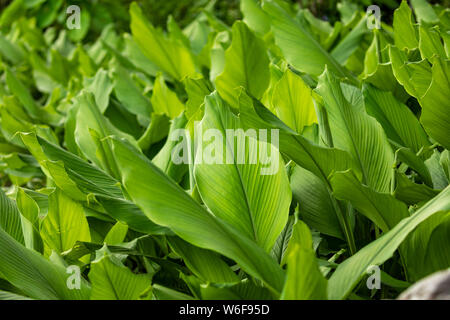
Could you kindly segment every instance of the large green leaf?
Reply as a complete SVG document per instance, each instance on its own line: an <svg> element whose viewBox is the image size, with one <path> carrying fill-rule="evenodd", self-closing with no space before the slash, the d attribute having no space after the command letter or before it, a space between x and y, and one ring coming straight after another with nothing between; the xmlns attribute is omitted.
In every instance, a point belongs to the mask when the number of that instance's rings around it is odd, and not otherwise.
<svg viewBox="0 0 450 320"><path fill-rule="evenodd" d="M204 140L197 151L196 155L195 176L199 192L204 202L214 214L232 225L244 235L252 239L267 251L271 249L278 236L283 229L287 221L291 199L291 193L288 180L284 168L284 163L276 148L267 141L258 141L256 131L250 132L244 132L240 127L239 121L222 101L218 95L214 93L205 98L205 116L200 123L199 135L195 138Z"/></svg>
<svg viewBox="0 0 450 320"><path fill-rule="evenodd" d="M449 255L447 250L442 246L448 240L448 232L450 212L443 211L435 214L422 223L409 235L401 246L402 253L403 254L409 281L416 281L432 273L449 267ZM422 262L427 261L427 263Z"/></svg>
<svg viewBox="0 0 450 320"><path fill-rule="evenodd" d="M394 162L394 155L382 127L376 120L354 106L345 98L339 82L337 78L327 70L320 77L318 86L315 90L322 96L327 114L332 136L334 146L341 149L348 151L359 164L363 177L363 182L377 191L386 192L390 189L391 173L391 169Z"/></svg>
<svg viewBox="0 0 450 320"><path fill-rule="evenodd" d="M295 162L304 168L310 171L323 180L328 186L329 182L328 178L333 171L344 171L350 168L358 171L358 165L347 152L339 149L323 147L315 144L294 131L287 126L271 112L255 99L251 99L245 92L241 92L240 99L240 116L243 126L247 129L251 128L272 129L279 129L279 149L281 153L286 155Z"/></svg>
<svg viewBox="0 0 450 320"><path fill-rule="evenodd" d="M47 260L41 255L25 247L16 241L0 227L0 273L13 285L32 298L38 299L59 300L57 299L77 300L88 299L90 292L89 284L82 278L80 280L80 290L70 290L67 285L70 275L62 266L53 263Z"/></svg>
<svg viewBox="0 0 450 320"><path fill-rule="evenodd" d="M339 149L322 147L314 144L288 127L258 101L249 97L243 91L240 96L240 116L242 123L245 128L253 128L274 129L279 130L279 148L280 152L288 157L305 169L312 173L323 182L329 194L332 192L331 185L329 179L330 175L336 171L343 171L352 168L360 178L360 170L357 164L347 152ZM330 199L340 223L340 226L346 239L349 244L352 252L356 250L350 223L349 218L342 210L333 197L329 195Z"/></svg>
<svg viewBox="0 0 450 320"><path fill-rule="evenodd" d="M265 284L275 291L280 293L284 280L284 273L278 265L264 250L221 219L215 217L201 206L182 189L167 177L144 156L122 141L116 139L112 141L117 162L121 170L123 184L134 202L138 205L151 220L159 224L170 228L183 239L199 247L215 251L235 260L243 269L251 275L262 280Z"/></svg>
<svg viewBox="0 0 450 320"><path fill-rule="evenodd" d="M450 194L450 187L447 187L437 196L428 202L411 216L402 220L392 229L387 233L363 248L357 253L340 264L329 280L328 295L329 299L342 299L347 297L364 275L368 267L375 265L380 265L390 258L407 236L421 223L436 213L441 212L448 212L450 209L450 201L448 201Z"/></svg>

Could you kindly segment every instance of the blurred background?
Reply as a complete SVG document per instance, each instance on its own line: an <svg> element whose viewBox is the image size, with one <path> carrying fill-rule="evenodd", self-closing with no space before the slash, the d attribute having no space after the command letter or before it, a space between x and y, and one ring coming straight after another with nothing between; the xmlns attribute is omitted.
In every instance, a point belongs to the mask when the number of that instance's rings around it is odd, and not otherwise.
<svg viewBox="0 0 450 320"><path fill-rule="evenodd" d="M16 7L18 17L24 14L28 16L36 16L38 27L43 28L51 25L62 26L66 16L65 9L70 5L78 5L82 10L82 21L89 26L85 33L88 38L95 38L107 24L114 23L117 30L129 30L129 19L128 8L132 0L120 0L116 1L102 0L0 0L0 12L4 10L11 4L10 8ZM241 18L239 7L239 0L137 0L147 17L154 25L165 28L167 19L170 15L178 22L179 26L184 27L190 23L197 15L203 11L213 12L221 20L230 25L236 20ZM333 23L339 19L339 8L343 2L350 3L352 8L356 11L360 9L364 10L368 5L375 4L380 6L383 20L389 23L392 19L394 9L402 2L398 0L382 0L378 1L362 0L284 0L293 5L297 5L302 8L308 8L316 17ZM432 3L440 3L445 7L450 7L450 0L428 1Z"/></svg>

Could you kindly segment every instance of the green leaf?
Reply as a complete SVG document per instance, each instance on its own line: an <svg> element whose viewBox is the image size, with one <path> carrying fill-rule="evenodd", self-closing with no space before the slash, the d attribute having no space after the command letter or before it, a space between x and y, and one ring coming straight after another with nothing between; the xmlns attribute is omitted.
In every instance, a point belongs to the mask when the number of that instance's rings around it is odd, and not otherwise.
<svg viewBox="0 0 450 320"><path fill-rule="evenodd" d="M363 248L357 253L340 264L329 280L328 295L328 299L342 299L347 297L364 275L368 267L372 265L380 265L390 258L407 236L421 223L436 213L441 212L445 212L450 210L450 203L448 199L450 195L450 187L447 187L437 196L428 202L412 215L402 220L392 229L387 233Z"/></svg>
<svg viewBox="0 0 450 320"><path fill-rule="evenodd" d="M185 88L188 96L188 99L186 103L186 116L189 120L194 116L199 109L204 103L205 96L209 95L213 90L212 86L209 81L208 81L202 77L200 78L186 78L184 81Z"/></svg>
<svg viewBox="0 0 450 320"><path fill-rule="evenodd" d="M41 236L43 241L46 256L50 256L53 250L59 253L72 249L77 241L91 241L89 227L82 205L72 200L65 195L57 188L53 193L49 195L49 211L42 223L41 232Z"/></svg>
<svg viewBox="0 0 450 320"><path fill-rule="evenodd" d="M301 221L297 221L293 228L293 234L289 244L287 255L287 273L286 282L280 299L287 300L327 300L327 281L323 276L320 270L314 253L311 233L307 225Z"/></svg>
<svg viewBox="0 0 450 320"><path fill-rule="evenodd" d="M357 25L345 36L331 52L331 56L341 65L345 65L348 60L352 55L362 44L364 37L368 32L367 23L367 17L363 16L359 21ZM331 69L334 69L330 66L327 66Z"/></svg>
<svg viewBox="0 0 450 320"><path fill-rule="evenodd" d="M247 272L251 275L262 280L271 289L280 292L284 280L284 273L272 258L253 242L240 234L237 230L218 218L212 215L202 207L183 190L166 176L146 158L124 142L114 138L113 142L115 155L121 171L123 184L133 200L151 220L161 225L169 227L181 238L201 248L209 249L220 253L234 260ZM152 181L151 185L146 181Z"/></svg>
<svg viewBox="0 0 450 320"><path fill-rule="evenodd" d="M349 152L358 163L363 175L363 182L374 189L376 191L385 192L389 191L391 178L390 170L394 161L394 155L381 125L373 118L350 103L345 97L343 93L339 82L335 76L327 70L320 76L318 86L315 90L322 96L327 114L332 136L333 142L336 147Z"/></svg>
<svg viewBox="0 0 450 320"><path fill-rule="evenodd" d="M22 140L34 157L41 163L46 160L51 160L55 161L60 160L63 162L69 176L83 192L98 194L109 196L123 197L121 189L117 185L118 181L113 178L101 170L69 152L51 143L44 139L33 134L26 134L21 134Z"/></svg>
<svg viewBox="0 0 450 320"><path fill-rule="evenodd" d="M421 202L425 202L431 199L437 195L440 191L431 188L424 184L419 184L415 183L410 180L403 174L396 172L395 181L396 179L396 187L394 191L394 196L398 199L404 202L409 205L416 204Z"/></svg>
<svg viewBox="0 0 450 320"><path fill-rule="evenodd" d="M419 43L419 48L421 55L423 59L428 59L431 63L435 55L443 59L447 58L446 57L446 53L443 46L438 27L437 26L430 28L420 25L419 28L419 34L420 38Z"/></svg>
<svg viewBox="0 0 450 320"><path fill-rule="evenodd" d="M23 60L24 62L25 53L23 49L17 44L11 41L4 36L0 33L0 54L15 65L19 65Z"/></svg>
<svg viewBox="0 0 450 320"><path fill-rule="evenodd" d="M97 195L96 198L106 211L106 213L115 219L128 225L132 229L146 234L157 235L172 235L173 233L167 228L158 225L151 221L133 202L114 197L102 195Z"/></svg>
<svg viewBox="0 0 450 320"><path fill-rule="evenodd" d="M450 62L436 57L434 60L432 68L432 78L430 86L426 92L419 100L422 107L422 112L420 120L429 135L447 149L450 149L450 114L448 111L448 102L450 98Z"/></svg>
<svg viewBox="0 0 450 320"><path fill-rule="evenodd" d="M311 227L325 234L344 239L343 232L341 228L335 207L334 207L330 192L327 188L326 184L311 172L296 165L291 175L291 186L294 199L299 203L299 217Z"/></svg>
<svg viewBox="0 0 450 320"><path fill-rule="evenodd" d="M15 202L7 197L3 190L0 190L0 227L13 238L20 243L23 244L25 243L24 237L22 229L21 218L20 213L17 209Z"/></svg>
<svg viewBox="0 0 450 320"><path fill-rule="evenodd" d="M13 0L11 4L4 9L0 17L0 27L7 27L23 14L24 9L23 11L25 5L23 0Z"/></svg>
<svg viewBox="0 0 450 320"><path fill-rule="evenodd" d="M153 109L156 114L163 114L167 115L171 119L172 119L180 115L181 112L185 109L184 105L178 98L175 92L169 89L165 83L164 78L162 74L158 74L155 80L151 102Z"/></svg>
<svg viewBox="0 0 450 320"><path fill-rule="evenodd" d="M188 267L193 273L204 281L218 283L223 283L238 282L239 278L233 272L229 266L223 261L217 253L196 247L177 237L169 237L168 240L169 244L174 251L176 253L181 256Z"/></svg>
<svg viewBox="0 0 450 320"><path fill-rule="evenodd" d="M92 284L91 300L137 300L145 291L149 289L151 284L150 277L144 274L135 274L121 263L118 259L106 251L104 254L91 264L91 270L89 273L89 278Z"/></svg>
<svg viewBox="0 0 450 320"><path fill-rule="evenodd" d="M40 111L39 108L35 102L29 91L25 86L12 72L9 68L6 68L6 82L11 92L17 97L24 107L30 116L35 119L38 119L40 115Z"/></svg>
<svg viewBox="0 0 450 320"><path fill-rule="evenodd" d="M432 156L425 161L425 164L428 169L430 173L432 182L433 184L433 188L438 189L443 189L449 184L449 180L448 180L444 170L440 163L440 155L438 151L434 149L434 152Z"/></svg>
<svg viewBox="0 0 450 320"><path fill-rule="evenodd" d="M418 21L433 24L439 23L439 19L437 15L434 11L432 6L427 1L423 0L411 0L411 4L415 12Z"/></svg>
<svg viewBox="0 0 450 320"><path fill-rule="evenodd" d="M194 300L194 298L185 294L166 287L160 285L154 284L152 287L152 291L155 297L159 300Z"/></svg>
<svg viewBox="0 0 450 320"><path fill-rule="evenodd" d="M442 219L440 223L433 231L430 238L427 249L427 253L425 257L425 261L430 261L430 273L445 269L450 265L450 254L448 250L442 250L442 245L450 236L450 213L447 213Z"/></svg>
<svg viewBox="0 0 450 320"><path fill-rule="evenodd" d="M196 72L196 67L191 53L186 47L178 42L164 36L160 30L156 30L148 21L144 16L137 3L133 2L130 6L131 24L130 28L134 39L148 59L173 78L180 81L187 76L193 76Z"/></svg>
<svg viewBox="0 0 450 320"><path fill-rule="evenodd" d="M205 98L205 115L200 124L199 135L195 138L204 140L196 152L195 178L199 192L205 204L216 216L226 221L269 252L287 222L291 194L288 181L282 159L275 147L264 141L258 141L256 131L245 132L240 128L239 121L223 103L218 94L214 93ZM215 129L214 136L208 136ZM207 146L207 141L212 141Z"/></svg>
<svg viewBox="0 0 450 320"><path fill-rule="evenodd" d="M43 245L42 240L39 233L39 215L40 209L38 205L34 199L30 196L20 187L16 196L16 201L17 207L21 213L22 223L22 227L24 239L24 243L27 248L35 250L39 252L43 252Z"/></svg>
<svg viewBox="0 0 450 320"><path fill-rule="evenodd" d="M104 69L99 69L93 78L86 79L84 84L86 90L94 94L96 103L101 113L104 113L108 106L110 93L111 93L113 88L113 84L107 73Z"/></svg>
<svg viewBox="0 0 450 320"><path fill-rule="evenodd" d="M229 48L225 52L225 66L223 71L215 80L217 90L223 99L231 106L237 108L238 105L236 88L243 87L256 98L261 98L269 83L269 60L267 56L266 49L263 41L255 36L245 23L238 21L234 23L232 30L232 42Z"/></svg>
<svg viewBox="0 0 450 320"><path fill-rule="evenodd" d="M423 147L427 147L431 145L425 132L418 120L408 107L397 100L391 92L382 91L367 85L363 87L364 103L367 113L375 118L381 125L388 138L398 146L403 146L409 148L416 154Z"/></svg>
<svg viewBox="0 0 450 320"><path fill-rule="evenodd" d="M285 255L292 233L294 222L294 216L289 216L289 219L282 232L278 237L272 249L271 254L278 262L280 265L284 265L286 259Z"/></svg>
<svg viewBox="0 0 450 320"><path fill-rule="evenodd" d="M119 244L123 242L128 232L128 225L125 224L119 221L110 229L103 242L109 245L115 245Z"/></svg>
<svg viewBox="0 0 450 320"><path fill-rule="evenodd" d="M171 124L169 132L169 138L161 149L158 153L152 160L153 163L175 181L180 182L183 177L186 173L188 169L187 165L184 163L174 163L173 158L173 154L177 152L181 152L179 148L187 145L187 137L183 134L179 137L177 134L187 126L187 120L183 113L181 115L174 119ZM182 140L180 143L179 138Z"/></svg>
<svg viewBox="0 0 450 320"><path fill-rule="evenodd" d="M373 31L374 36L370 47L367 49L364 60L364 70L360 77L368 83L372 84L378 88L387 91L391 91L396 97L402 101L406 101L408 97L404 89L397 80L394 75L391 62L389 56L389 43L384 35L375 28Z"/></svg>
<svg viewBox="0 0 450 320"><path fill-rule="evenodd" d="M419 99L425 94L429 87L432 77L428 62L425 60L414 62L408 62L406 54L394 46L389 46L389 54L392 65L393 72L397 80L405 89L409 94Z"/></svg>
<svg viewBox="0 0 450 320"><path fill-rule="evenodd" d="M348 201L360 212L375 223L384 233L395 227L400 220L409 216L408 210L405 204L399 201L389 194L376 192L370 188L360 183L351 171L345 172L338 172L333 175L331 179L331 183L333 187L333 194L339 199Z"/></svg>
<svg viewBox="0 0 450 320"><path fill-rule="evenodd" d="M274 299L270 291L248 279L245 279L237 283L229 284L214 284L214 283L206 285L202 284L198 286L200 292L199 296L205 300L267 300Z"/></svg>
<svg viewBox="0 0 450 320"><path fill-rule="evenodd" d="M135 83L129 75L126 69L121 66L120 64L116 63L112 71L112 75L114 90L116 96L119 101L125 106L127 110L134 114L149 118L152 108L150 101L142 92L142 91Z"/></svg>
<svg viewBox="0 0 450 320"><path fill-rule="evenodd" d="M317 176L326 186L328 193L331 194L331 185L328 177L335 171L344 171L351 168L360 176L360 169L356 163L347 152L338 149L321 147L312 143L307 139L296 133L277 118L258 101L249 97L243 92L241 92L240 99L240 116L242 123L245 128L253 128L274 129L279 130L279 148L280 152L290 158L300 166ZM346 239L350 246L352 252L356 250L353 235L348 217L344 214L334 199L330 196L342 230Z"/></svg>
<svg viewBox="0 0 450 320"><path fill-rule="evenodd" d="M107 143L100 140L105 137L113 134L126 139L135 145L138 145L133 137L127 134L122 132L113 126L108 119L101 114L101 111L95 102L94 95L88 92L83 92L76 98L75 103L79 104L78 108L75 132L75 140L83 154L91 161L114 177L118 175L114 158L111 152L111 148Z"/></svg>
<svg viewBox="0 0 450 320"><path fill-rule="evenodd" d="M318 76L323 72L326 66L341 77L349 76L348 71L343 68L318 42L305 27L302 23L292 17L275 1L269 0L265 0L263 4L263 9L271 19L272 30L274 34L276 43L281 49L287 61L297 69L303 72Z"/></svg>
<svg viewBox="0 0 450 320"><path fill-rule="evenodd" d="M424 161L418 156L409 149L405 148L401 148L396 151L396 158L401 162L411 168L418 173L426 185L432 187L433 185L431 174ZM403 172L403 167L402 170Z"/></svg>
<svg viewBox="0 0 450 320"><path fill-rule="evenodd" d="M80 290L70 290L67 285L70 276L62 266L52 263L36 252L28 249L16 241L0 227L0 272L4 278L27 295L35 299L54 300L81 300L89 298L90 290L89 284L82 278L80 280Z"/></svg>
<svg viewBox="0 0 450 320"><path fill-rule="evenodd" d="M257 0L242 0L240 4L240 9L243 14L244 18L243 20L248 27L259 34L264 35L270 31L270 20L266 14L259 5Z"/></svg>
<svg viewBox="0 0 450 320"><path fill-rule="evenodd" d="M448 240L449 222L450 213L444 211L433 215L418 226L407 238L400 248L401 248L405 263L409 281L417 281L430 274L449 267L449 256L447 250L443 249L442 244ZM427 260L429 263L422 263Z"/></svg>
<svg viewBox="0 0 450 320"><path fill-rule="evenodd" d="M358 171L357 165L347 152L339 149L322 147L311 142L288 127L258 101L252 99L242 91L240 98L240 117L244 128L279 129L279 149L281 153L286 155L299 165L313 173L329 186L328 176L335 171L343 171L352 168Z"/></svg>
<svg viewBox="0 0 450 320"><path fill-rule="evenodd" d="M289 69L287 69L280 80L274 85L272 96L272 105L274 106L277 116L287 125L296 132L302 134L303 128L317 122L311 89L307 86L300 76L297 75Z"/></svg>
<svg viewBox="0 0 450 320"><path fill-rule="evenodd" d="M5 291L1 290L0 291L0 300L16 300L20 301L27 300L34 300L24 296L20 295Z"/></svg>
<svg viewBox="0 0 450 320"><path fill-rule="evenodd" d="M402 0L400 7L394 11L394 18L393 22L394 36L395 45L401 50L407 49L412 51L418 47L417 32L414 25L415 23L414 19L412 16L412 12L406 0Z"/></svg>

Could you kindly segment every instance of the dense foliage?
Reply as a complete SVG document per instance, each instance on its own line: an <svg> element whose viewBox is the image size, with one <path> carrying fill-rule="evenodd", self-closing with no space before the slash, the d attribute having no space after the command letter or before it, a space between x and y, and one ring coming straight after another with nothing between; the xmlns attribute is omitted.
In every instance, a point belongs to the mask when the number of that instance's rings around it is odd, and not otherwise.
<svg viewBox="0 0 450 320"><path fill-rule="evenodd" d="M13 0L0 13L0 271L0 299L367 299L396 298L405 288L428 275L450 267L450 11L444 2L431 4L426 1L380 1L382 19L381 28L367 28L374 25L364 8L372 3L343 1L327 7L325 2L269 0L215 1L73 1L81 7L80 29L68 30L66 26L68 0ZM244 149L244 164L232 153L231 164L209 164L195 161L208 146L192 142L208 128L225 135L228 129L267 129L280 140L275 144L253 137L219 142L214 156L223 159L227 150ZM260 174L266 164L255 153L259 147L268 148L280 165L272 175ZM381 276L381 290L371 285L371 276ZM179 163L172 161L177 153L190 161ZM178 141L168 138L185 128ZM188 149L178 150L182 141L187 142Z"/></svg>

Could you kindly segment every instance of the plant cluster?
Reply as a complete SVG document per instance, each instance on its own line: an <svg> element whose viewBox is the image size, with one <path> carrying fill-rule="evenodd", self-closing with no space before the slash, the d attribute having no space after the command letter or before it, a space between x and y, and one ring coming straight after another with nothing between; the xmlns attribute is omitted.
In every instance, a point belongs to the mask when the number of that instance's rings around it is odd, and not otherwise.
<svg viewBox="0 0 450 320"><path fill-rule="evenodd" d="M344 0L337 5L339 20L331 24L299 4L280 0L241 0L238 14L220 1L211 5L206 1L154 1L163 6L192 3L193 14L170 15L164 29L150 22L151 1L123 2L80 1L80 29L66 29L65 1L14 0L0 13L0 295L0 299L373 299L396 298L404 289L428 275L450 267L450 8L422 0L403 1L388 20L375 29L363 7ZM229 130L276 132L276 143L244 135L216 141L199 146L193 142L197 128L214 130L224 137ZM264 146L280 164L272 174L261 174L265 164L255 153ZM224 162L210 163L195 161L204 147ZM181 131L191 133L173 140L170 135ZM191 161L173 162L176 154ZM179 149L184 138L187 148ZM229 21L234 16L243 20Z"/></svg>

